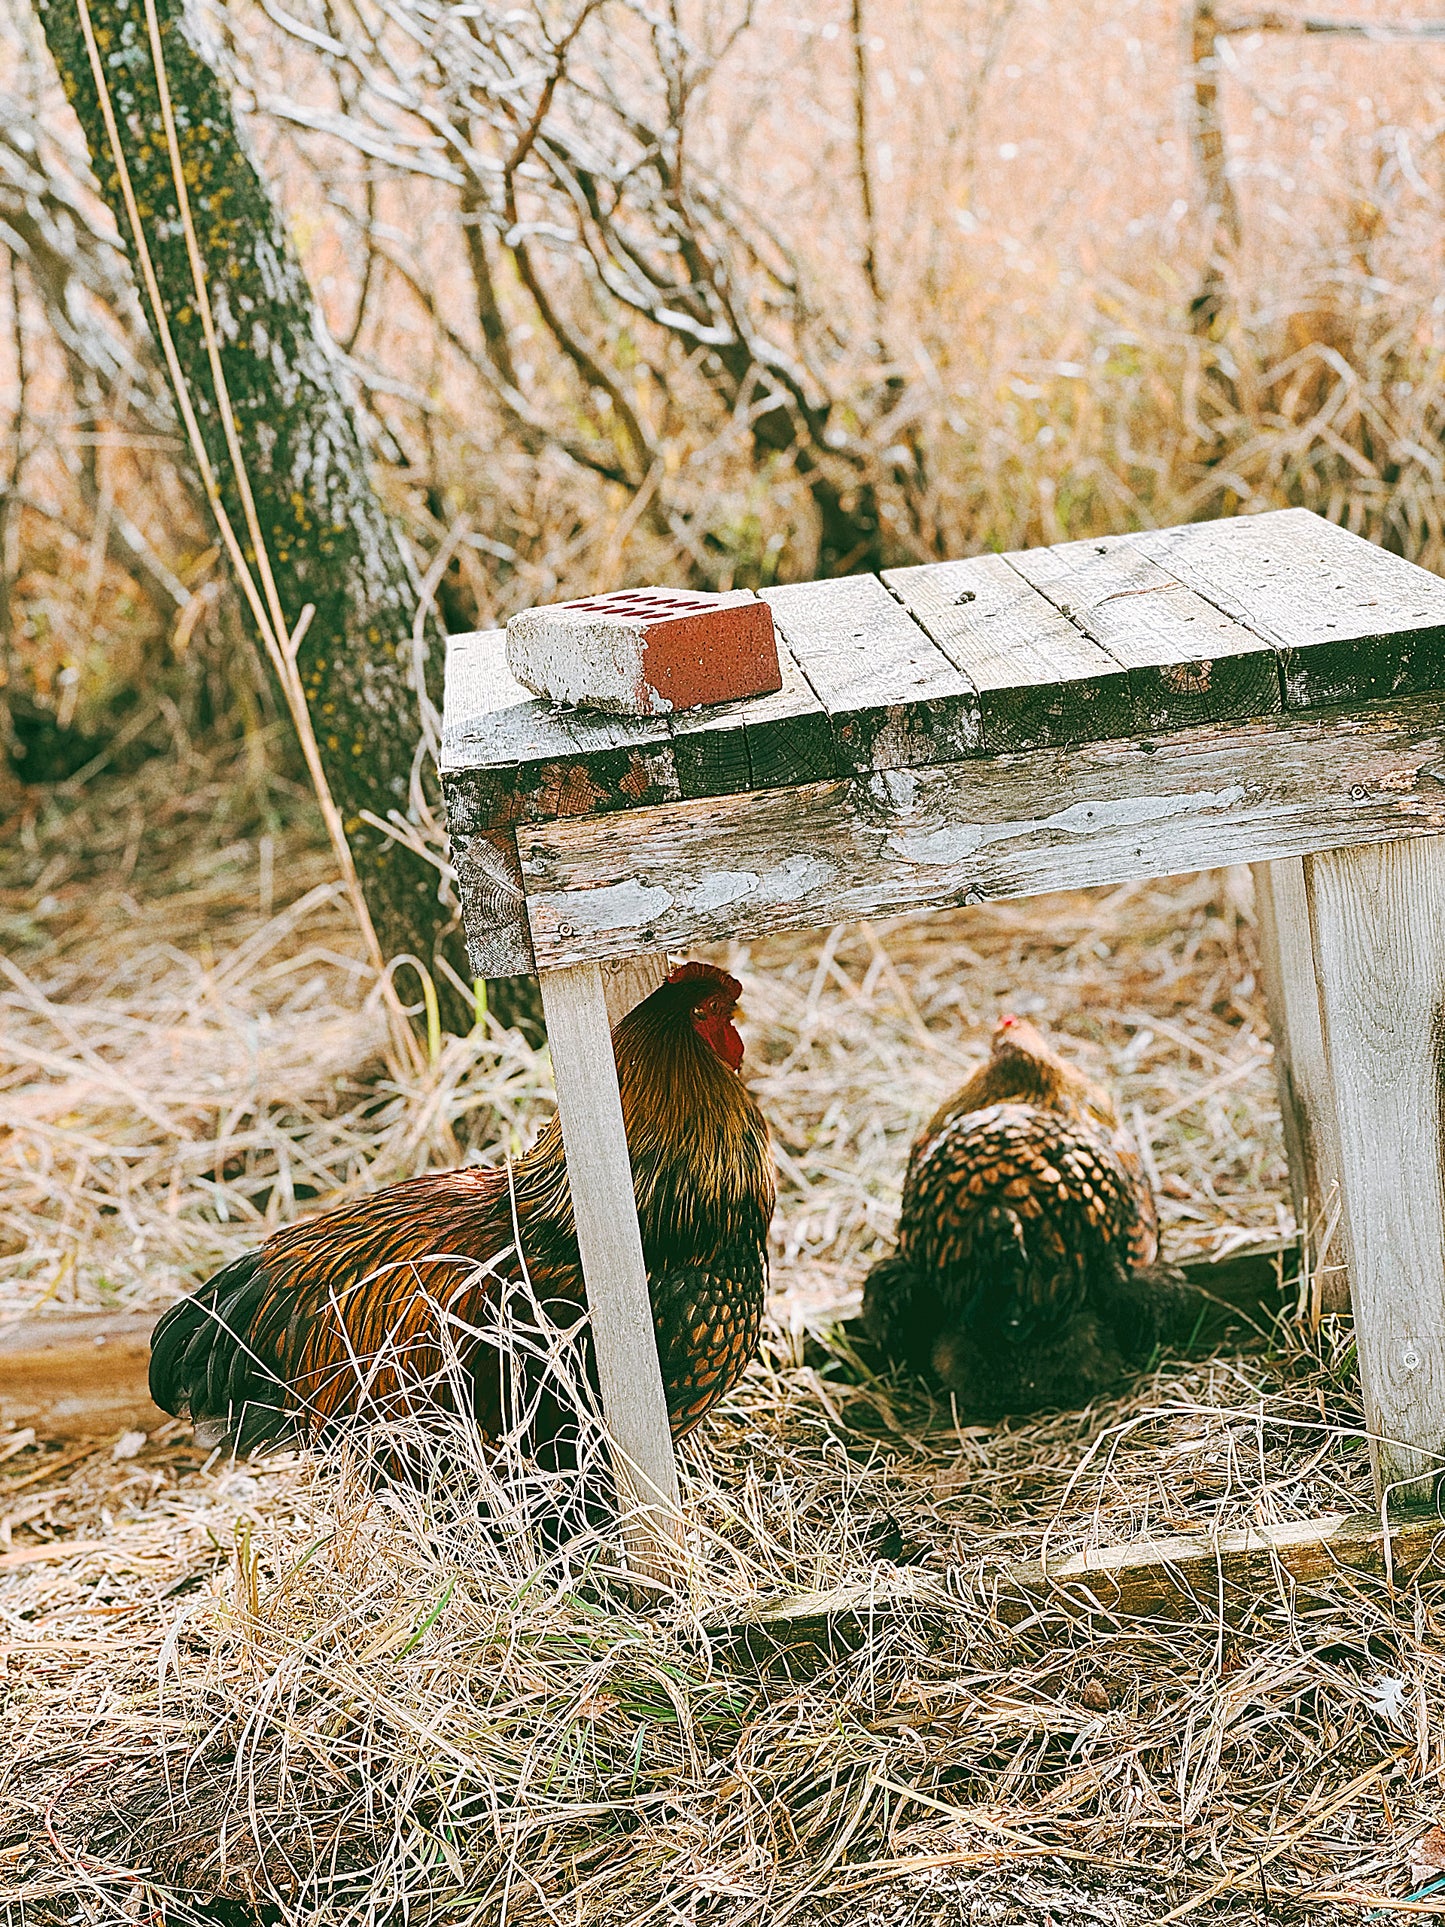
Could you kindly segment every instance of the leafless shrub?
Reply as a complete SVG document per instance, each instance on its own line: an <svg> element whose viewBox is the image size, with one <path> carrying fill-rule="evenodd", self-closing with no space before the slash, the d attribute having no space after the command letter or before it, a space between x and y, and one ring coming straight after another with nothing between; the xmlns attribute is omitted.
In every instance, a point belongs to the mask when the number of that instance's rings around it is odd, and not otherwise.
<svg viewBox="0 0 1445 1927"><path fill-rule="evenodd" d="M1277 33L1227 33L1205 74L1214 143L1190 149L1190 51L1162 0L1122 16L1095 0L1062 21L1009 0L777 12L765 0L603 1L446 9L428 0L241 0L210 12L215 40L353 373L380 484L423 560L447 553L436 590L443 622L458 630L574 589L633 579L754 582L1302 501L1430 563L1440 555L1439 50ZM131 679L138 660L236 661L235 626L104 217L97 211L21 5L13 0L4 30L14 75L0 133L0 196L20 320L0 349L0 389L24 406L9 409L8 575L20 677L54 708ZM203 710L256 709L256 676L231 669L212 683ZM1229 300L1189 309L1205 262L1218 259L1224 218Z"/></svg>

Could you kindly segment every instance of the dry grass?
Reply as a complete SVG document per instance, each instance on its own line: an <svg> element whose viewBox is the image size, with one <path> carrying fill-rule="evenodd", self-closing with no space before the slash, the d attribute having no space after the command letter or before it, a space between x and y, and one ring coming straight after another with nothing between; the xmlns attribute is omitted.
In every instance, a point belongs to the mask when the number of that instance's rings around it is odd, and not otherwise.
<svg viewBox="0 0 1445 1927"><path fill-rule="evenodd" d="M1212 243L1207 191L1191 153L1186 35L1174 0L914 0L895 8L864 4L881 303L863 287L851 10L834 0L785 7L702 0L676 10L700 44L739 28L693 116L693 158L793 260L805 320L743 250L735 267L752 328L813 368L862 464L838 479L876 492L886 555L900 563L1301 502L1437 567L1445 550L1440 195L1445 176L1445 50L1282 33L1232 37L1220 84L1228 156L1244 225L1228 317L1209 339L1189 319ZM556 438L584 430L601 454L611 447L606 413L554 344L500 255L494 271L524 390L547 429L538 448L497 405L455 191L409 170L389 136L373 154L295 118L296 103L341 110L428 147L430 130L287 27L332 31L334 9L227 3L209 10L242 70L242 106L335 338L352 341L383 490L423 564L465 528L440 590L447 627L486 626L516 609L610 583L679 580L698 569L721 585L819 574L816 507L795 462L760 456L734 403L712 387L690 348L606 300L579 254L549 244L543 279L635 406L659 452L656 484L607 483L566 456ZM0 555L14 609L14 658L0 672L66 719L104 734L138 687L233 710L258 699L205 520L129 389L77 399L31 271L0 287L0 478L18 464ZM26 0L0 0L0 46L17 94L54 141L78 144ZM149 589L107 536L113 499L192 598L178 605ZM595 20L601 43L636 37L638 14L619 4ZM686 538L646 509L654 484ZM454 112L444 61L429 106ZM1374 0L1381 19L1410 14L1410 0ZM103 333L120 325L76 294ZM380 250L366 274L369 225Z"/></svg>
<svg viewBox="0 0 1445 1927"><path fill-rule="evenodd" d="M1026 1425L962 1430L910 1386L860 1377L805 1334L846 1308L891 1220L910 1133L980 1051L1000 1004L1031 1012L1118 1084L1152 1148L1172 1254L1218 1249L1288 1222L1247 878L1230 874L769 941L732 958L748 984L750 1069L779 1143L776 1297L764 1357L685 1454L691 1566L675 1601L642 1616L608 1584L606 1543L554 1550L484 1522L510 1500L462 1439L465 1499L377 1491L356 1462L209 1459L171 1425L129 1458L0 1438L0 1897L14 1921L618 1923L1099 1923L1362 1920L1408 1890L1409 1846L1443 1805L1442 1589L1342 1582L1317 1601L1264 1596L1228 1625L1079 1627L1052 1613L1010 1632L975 1581L997 1561L1169 1527L1286 1519L1369 1502L1348 1327L1282 1325L1270 1349L1162 1367L1118 1401ZM906 407L874 423L882 511L901 558L1303 501L1439 565L1441 54L1282 37L1236 42L1224 106L1247 231L1226 338L1205 342L1185 321L1208 241L1178 105L1187 80L1172 6L869 6L887 360L907 383ZM243 754L227 769L187 757L184 716L257 711L257 694L184 491L125 401L81 409L24 273L13 330L30 357L19 473L4 545L20 673L63 718L105 727L120 685L154 699L173 753L122 784L6 806L0 829L0 1323L46 1306L158 1307L311 1201L528 1142L550 1101L546 1061L495 1032L451 1041L420 1081L390 1074L376 999L305 801ZM410 465L380 475L423 558L466 516L452 626L608 579L670 578L686 562L621 492L505 438L493 403L390 278L373 298L357 354ZM875 381L874 315L858 294L847 9L759 9L709 129L799 256L837 344L841 414ZM651 395L677 505L715 540L718 580L812 574L816 533L798 475L756 454L674 363ZM472 330L456 227L418 189L260 111L252 121L337 334L358 311L357 210L370 180L458 329ZM957 1574L957 1613L879 1623L866 1643L790 1678L710 1643L701 1621L765 1595L864 1577L898 1547ZM94 440L96 501L118 501L195 596L180 614L141 593L77 478ZM911 529L887 476L899 431L916 437L929 483ZM544 356L524 379L560 415L573 394ZM275 9L257 9L256 60L284 69ZM38 55L27 91L59 127L53 82ZM0 412L9 437L18 361L5 344ZM9 7L0 38L37 47L27 10Z"/></svg>
<svg viewBox="0 0 1445 1927"><path fill-rule="evenodd" d="M0 1890L16 1920L629 1922L1146 1922L1182 1909L1213 1920L1353 1921L1408 1887L1408 1845L1436 1815L1445 1732L1440 1590L1343 1581L1321 1599L1245 1601L1236 1623L1078 1627L1052 1611L1013 1632L992 1615L980 1579L996 1561L1169 1527L1295 1518L1368 1504L1369 1481L1347 1328L1282 1326L1272 1349L1162 1367L1117 1402L1028 1424L961 1429L912 1386L861 1377L802 1332L844 1307L890 1222L909 1132L977 1055L1002 1002L1036 1013L1146 1118L1173 1251L1208 1249L1287 1222L1246 876L1229 874L772 940L733 954L746 982L751 1074L776 1129L781 1169L774 1317L762 1360L685 1453L690 1566L675 1598L642 1614L612 1585L606 1536L557 1548L489 1521L515 1503L466 1440L451 1440L451 1485L422 1496L375 1486L352 1459L209 1460L174 1424L124 1459L104 1440L77 1462L17 1438L0 1467L0 1591L8 1745L0 1766ZM512 1039L454 1040L417 1089L387 1080L375 1006L297 799L253 773L196 769L184 804L131 786L8 824L0 1184L8 1236L6 1316L44 1302L159 1304L309 1196L384 1181L462 1150L525 1142L548 1105L546 1066ZM709 1640L702 1623L768 1595L864 1577L898 1549L955 1573L957 1612L878 1622L865 1643L787 1676ZM259 844L269 834L269 914Z"/></svg>

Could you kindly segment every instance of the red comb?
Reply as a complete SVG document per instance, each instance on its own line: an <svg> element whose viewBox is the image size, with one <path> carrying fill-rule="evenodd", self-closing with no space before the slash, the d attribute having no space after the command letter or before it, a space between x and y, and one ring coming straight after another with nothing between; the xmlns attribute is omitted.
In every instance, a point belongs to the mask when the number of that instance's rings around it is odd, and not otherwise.
<svg viewBox="0 0 1445 1927"><path fill-rule="evenodd" d="M742 984L720 967L712 964L690 961L677 966L670 972L667 982L674 983L703 980L709 981L730 994L735 1003L742 994Z"/></svg>

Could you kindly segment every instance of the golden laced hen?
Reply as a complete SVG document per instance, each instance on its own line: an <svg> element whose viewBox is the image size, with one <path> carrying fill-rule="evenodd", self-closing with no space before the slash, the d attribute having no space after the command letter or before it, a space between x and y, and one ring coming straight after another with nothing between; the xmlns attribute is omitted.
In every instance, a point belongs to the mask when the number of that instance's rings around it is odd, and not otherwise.
<svg viewBox="0 0 1445 1927"><path fill-rule="evenodd" d="M864 1331L887 1356L952 1391L963 1414L979 1419L1086 1402L1145 1363L1160 1344L1188 1338L1207 1302L1176 1270L1158 1265L1157 1209L1136 1148L1107 1093L1052 1051L1032 1024L1008 1015L997 1026L991 1059L937 1113L914 1145L905 1178L895 1255L874 1267L865 1284Z"/></svg>
<svg viewBox="0 0 1445 1927"><path fill-rule="evenodd" d="M530 1152L507 1168L467 1168L423 1175L279 1231L166 1312L153 1333L149 1389L158 1404L247 1449L287 1436L316 1433L357 1412L385 1413L458 1402L438 1330L445 1325L465 1368L465 1392L484 1438L496 1440L515 1407L521 1371L533 1446L564 1440L575 1421L544 1363L502 1366L497 1342L481 1335L508 1285L519 1278L518 1242L534 1298L551 1324L573 1330L586 1309L560 1126L554 1115ZM739 1378L758 1341L767 1273L767 1234L776 1199L767 1125L738 1074L744 1046L732 1019L742 986L712 965L685 964L618 1024L613 1039L661 1363L674 1436L688 1432Z"/></svg>

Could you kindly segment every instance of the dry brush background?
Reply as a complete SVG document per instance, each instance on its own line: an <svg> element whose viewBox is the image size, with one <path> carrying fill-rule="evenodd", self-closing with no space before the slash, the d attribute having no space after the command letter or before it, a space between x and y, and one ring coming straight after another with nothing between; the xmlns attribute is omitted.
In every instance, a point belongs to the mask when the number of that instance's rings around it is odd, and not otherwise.
<svg viewBox="0 0 1445 1927"><path fill-rule="evenodd" d="M376 1494L352 1465L208 1458L181 1427L88 1448L0 1438L0 1895L15 1920L822 1922L1356 1921L1410 1889L1410 1844L1441 1815L1441 1589L1358 1582L1172 1628L998 1622L979 1580L997 1560L1168 1529L1358 1509L1370 1494L1347 1322L1288 1319L1253 1351L1161 1367L1121 1400L1032 1424L970 1431L908 1386L853 1377L806 1335L848 1304L891 1222L909 1134L978 1056L1001 1007L1029 1011L1117 1084L1151 1149L1173 1256L1289 1226L1247 874L1235 873L760 942L727 959L745 980L748 1068L779 1145L774 1315L763 1359L686 1452L693 1577L673 1609L637 1616L571 1565L491 1534L467 1507ZM1203 309L1219 219L1192 154L1189 20L1154 2L591 9L551 98L556 148L506 186L507 143L575 14L268 2L210 22L333 329L352 361L382 484L425 563L453 540L443 613L461 628L571 589L621 580L767 581L854 562L838 531L892 561L1305 501L1432 565L1440 561L1442 47L1231 34L1215 70L1241 235ZM0 822L0 1322L55 1306L158 1307L297 1209L442 1162L520 1149L550 1104L546 1057L494 1029L449 1039L422 1075L393 1071L377 994L195 503L119 272L26 16L6 15L0 177L5 682L19 743ZM717 1608L860 1576L901 1555L956 1569L958 1615L880 1622L863 1644L791 1677L715 1649L699 1626ZM726 257L709 343L649 295L694 242ZM768 446L770 397L728 370L737 339L777 350L793 439ZM672 209L635 153L683 115L688 193ZM605 223L575 199L580 154L606 186Z"/></svg>

